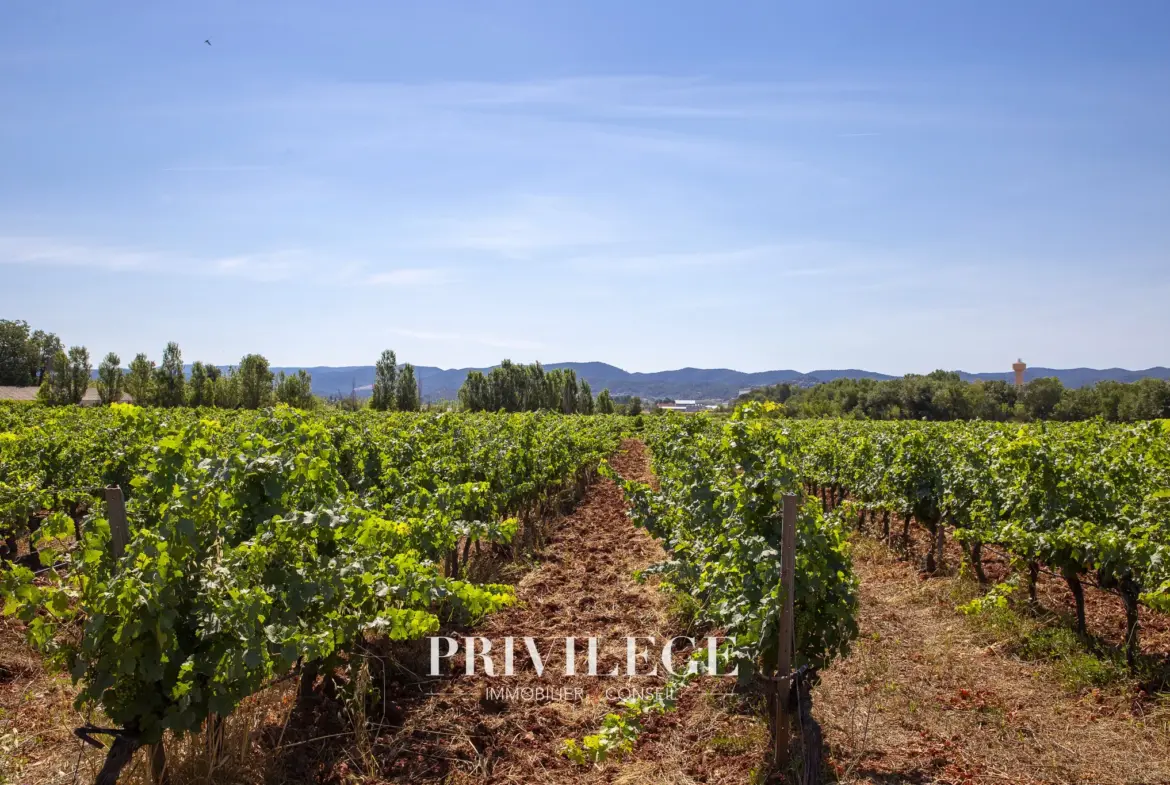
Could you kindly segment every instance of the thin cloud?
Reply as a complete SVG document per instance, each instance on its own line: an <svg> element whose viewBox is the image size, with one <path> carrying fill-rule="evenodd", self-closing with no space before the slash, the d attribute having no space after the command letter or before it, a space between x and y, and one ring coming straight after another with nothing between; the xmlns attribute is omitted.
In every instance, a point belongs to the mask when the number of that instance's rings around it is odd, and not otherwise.
<svg viewBox="0 0 1170 785"><path fill-rule="evenodd" d="M470 208L467 215L439 220L428 235L435 239L428 241L437 248L486 252L513 259L527 259L545 252L579 249L614 243L626 236L626 230L616 218L575 200L546 196L524 196L505 206L485 209Z"/></svg>
<svg viewBox="0 0 1170 785"><path fill-rule="evenodd" d="M450 282L452 278L449 272L444 270L424 268L404 268L371 274L364 279L365 283L370 285L403 287L410 286L442 284Z"/></svg>
<svg viewBox="0 0 1170 785"><path fill-rule="evenodd" d="M405 286L444 282L451 279L447 271L416 268L369 273L367 265L359 262L340 260L299 249L235 254L227 256L203 257L113 246L67 242L40 237L0 236L0 264L16 264L36 266L86 267L114 272L138 272L162 275L187 275L224 277L271 283L293 280L308 280L324 284L350 286L375 284Z"/></svg>
<svg viewBox="0 0 1170 785"><path fill-rule="evenodd" d="M690 271L703 268L718 269L750 265L767 267L771 274L786 277L808 277L858 271L862 266L850 261L850 251L831 244L812 242L774 243L734 248L645 254L616 252L600 255L581 256L568 261L576 269L655 274L684 269ZM865 269L875 269L870 263Z"/></svg>
<svg viewBox="0 0 1170 785"><path fill-rule="evenodd" d="M545 348L545 344L525 339L503 338L475 333L424 331L409 329L389 329L390 333L425 341L464 344L470 343L495 348L525 351L532 350L539 350Z"/></svg>

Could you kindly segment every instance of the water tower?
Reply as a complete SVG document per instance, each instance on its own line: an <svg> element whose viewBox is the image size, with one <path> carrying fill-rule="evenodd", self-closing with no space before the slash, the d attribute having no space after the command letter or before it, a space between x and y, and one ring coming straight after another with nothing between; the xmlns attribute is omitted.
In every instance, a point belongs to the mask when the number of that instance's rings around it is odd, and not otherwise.
<svg viewBox="0 0 1170 785"><path fill-rule="evenodd" d="M1015 386L1018 388L1022 388L1024 384L1024 373L1027 365L1019 358L1012 366L1015 378Z"/></svg>

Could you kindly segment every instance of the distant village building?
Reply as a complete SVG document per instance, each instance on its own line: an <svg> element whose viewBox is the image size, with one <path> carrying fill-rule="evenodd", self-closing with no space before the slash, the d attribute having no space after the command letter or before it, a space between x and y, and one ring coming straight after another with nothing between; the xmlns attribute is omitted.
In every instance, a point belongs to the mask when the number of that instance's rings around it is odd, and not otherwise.
<svg viewBox="0 0 1170 785"><path fill-rule="evenodd" d="M661 403L657 404L657 408L664 411L673 411L689 413L712 410L717 408L718 404L705 404L693 399L679 399L671 403Z"/></svg>

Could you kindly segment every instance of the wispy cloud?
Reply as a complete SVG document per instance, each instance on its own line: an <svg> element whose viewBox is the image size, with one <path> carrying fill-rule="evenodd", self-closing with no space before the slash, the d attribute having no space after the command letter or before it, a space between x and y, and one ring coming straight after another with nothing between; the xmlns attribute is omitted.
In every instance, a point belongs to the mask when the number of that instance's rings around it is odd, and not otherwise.
<svg viewBox="0 0 1170 785"><path fill-rule="evenodd" d="M369 285L402 287L411 286L443 284L451 282L453 278L449 270L423 268L403 268L374 273L365 277L364 282Z"/></svg>
<svg viewBox="0 0 1170 785"><path fill-rule="evenodd" d="M149 268L159 260L156 255L142 251L116 247L84 245L48 238L30 237L0 236L0 263L94 267L115 271L138 270Z"/></svg>
<svg viewBox="0 0 1170 785"><path fill-rule="evenodd" d="M576 257L569 260L569 265L582 270L601 270L617 272L659 274L677 270L693 271L705 268L723 270L727 268L751 266L763 268L773 277L804 277L867 272L891 268L888 260L875 258L873 253L865 253L834 243L808 241L802 242L760 244L751 246L643 254L616 251L611 253Z"/></svg>
<svg viewBox="0 0 1170 785"><path fill-rule="evenodd" d="M455 343L460 344L467 343L502 349L523 350L538 350L546 347L543 343L526 339L512 338L504 338L476 333L429 331L423 331L411 329L389 329L391 333L420 340L447 343Z"/></svg>
<svg viewBox="0 0 1170 785"><path fill-rule="evenodd" d="M450 280L449 272L439 269L412 268L371 272L370 266L362 262L341 260L299 249L243 253L224 256L205 257L125 247L67 242L40 237L0 236L0 264L87 267L116 272L139 272L163 275L172 274L228 277L263 282L277 282L296 279L335 285L390 285L402 287L440 283Z"/></svg>
<svg viewBox="0 0 1170 785"><path fill-rule="evenodd" d="M528 259L545 252L587 248L616 242L629 236L618 218L581 201L546 195L526 195L497 206L471 206L461 215L440 219L427 230L427 238L422 241L437 248L485 252L513 259Z"/></svg>

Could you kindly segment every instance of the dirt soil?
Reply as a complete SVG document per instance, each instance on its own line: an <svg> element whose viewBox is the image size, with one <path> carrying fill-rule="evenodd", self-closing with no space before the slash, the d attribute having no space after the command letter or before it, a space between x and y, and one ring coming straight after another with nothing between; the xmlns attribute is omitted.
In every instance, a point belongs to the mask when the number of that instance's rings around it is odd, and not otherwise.
<svg viewBox="0 0 1170 785"><path fill-rule="evenodd" d="M955 577L925 579L912 564L902 560L883 544L860 535L855 540L854 566L861 579L860 637L851 655L826 671L813 699L840 783L1170 783L1170 700L1140 700L1130 684L1073 694L1058 685L1048 664L1021 661L1007 654L976 625L955 611Z"/></svg>
<svg viewBox="0 0 1170 785"><path fill-rule="evenodd" d="M664 675L626 677L624 637L653 636L658 644L682 632L673 626L666 596L653 581L637 582L634 573L666 557L657 541L630 523L621 491L610 480L600 479L573 512L555 523L538 565L517 584L517 605L492 616L475 632L499 644L506 636L516 637L515 674L512 678L456 675L431 685L427 698L410 706L403 726L378 741L374 748L397 749L397 757L380 765L382 779L406 783L634 783L745 782L753 751L745 739L763 738L751 729L754 719L718 709L724 687L694 685L682 694L679 711L649 718L634 756L597 767L572 764L559 752L564 740L596 733L605 714L615 710L628 689L652 690L665 684ZM564 676L563 637L578 638L578 670L584 670L584 639L593 636L611 643L600 648L599 674L621 665L621 677ZM628 440L610 462L623 478L650 480L647 452L640 441ZM558 647L544 657L545 675L538 678L520 641L523 635L543 641L542 654L554 640ZM488 687L562 691L551 698L505 699L486 693ZM458 654L455 671L462 671L466 660ZM719 739L714 750L707 742Z"/></svg>
<svg viewBox="0 0 1170 785"><path fill-rule="evenodd" d="M1096 587L1091 575L1083 576L1087 631L1095 640L1121 653L1127 635L1124 606L1119 594ZM1170 616L1141 606L1139 610L1140 644L1142 652L1149 660L1170 660ZM1075 600L1064 579L1050 570L1042 569L1037 580L1037 598L1043 609L1062 617L1070 628L1075 625ZM992 585L1011 576L1010 556L994 546L984 546L983 561L985 574ZM964 558L961 548L948 529L946 540L944 574L954 578ZM929 532L915 522L911 525L911 542L907 557L920 562L928 548ZM901 523L892 523L895 533L895 541L900 549ZM1021 593L1026 591L1026 583L1021 582Z"/></svg>

